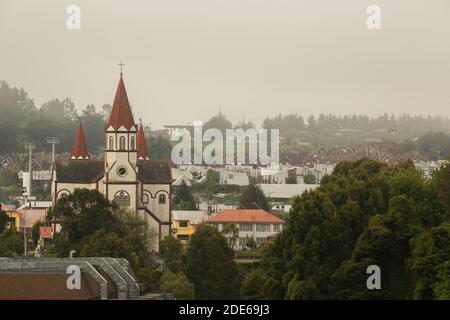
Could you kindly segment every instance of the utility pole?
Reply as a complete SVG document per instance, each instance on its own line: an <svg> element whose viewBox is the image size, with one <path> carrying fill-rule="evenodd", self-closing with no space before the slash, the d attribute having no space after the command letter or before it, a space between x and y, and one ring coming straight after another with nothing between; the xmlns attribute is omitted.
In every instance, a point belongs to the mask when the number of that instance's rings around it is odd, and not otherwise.
<svg viewBox="0 0 450 320"><path fill-rule="evenodd" d="M29 161L28 165L29 173L29 184L27 192L29 198L31 195L32 185L31 187L32 181L32 150L36 149L35 148L35 144L31 143L26 143L25 145L25 149L29 150Z"/></svg>
<svg viewBox="0 0 450 320"><path fill-rule="evenodd" d="M27 191L26 187L23 187L23 197L24 207L23 211L24 213L21 218L21 222L23 231L24 251L24 256L26 259L27 255L27 242L26 229L25 220L26 212L25 212L27 205Z"/></svg>
<svg viewBox="0 0 450 320"><path fill-rule="evenodd" d="M52 146L52 166L55 160L55 145L60 143L60 138L58 137L47 137L47 143L51 144Z"/></svg>

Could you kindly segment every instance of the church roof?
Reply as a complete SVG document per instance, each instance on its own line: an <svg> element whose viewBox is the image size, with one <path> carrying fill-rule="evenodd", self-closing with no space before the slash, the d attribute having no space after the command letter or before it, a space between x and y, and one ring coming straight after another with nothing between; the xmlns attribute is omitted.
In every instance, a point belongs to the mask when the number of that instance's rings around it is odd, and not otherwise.
<svg viewBox="0 0 450 320"><path fill-rule="evenodd" d="M145 184L168 184L172 183L171 167L168 161L150 160L138 160L138 166L139 170L138 171L139 179Z"/></svg>
<svg viewBox="0 0 450 320"><path fill-rule="evenodd" d="M92 183L97 181L104 176L104 161L100 160L86 160L82 161L64 160L59 160L55 162L56 179L58 182L75 183Z"/></svg>
<svg viewBox="0 0 450 320"><path fill-rule="evenodd" d="M55 163L56 181L63 183L94 183L100 180L104 175L104 160L76 160L57 160ZM171 167L168 161L150 160L139 160L137 164L138 166L138 179L145 184L168 184L172 183Z"/></svg>
<svg viewBox="0 0 450 320"><path fill-rule="evenodd" d="M73 146L71 155L71 159L89 159L89 157L83 129L81 122L80 123L76 133L75 142Z"/></svg>
<svg viewBox="0 0 450 320"><path fill-rule="evenodd" d="M141 123L138 130L137 139L137 156L139 160L149 160L148 154L146 141L144 132L143 128L142 123Z"/></svg>
<svg viewBox="0 0 450 320"><path fill-rule="evenodd" d="M137 128L136 127L126 91L123 79L122 74L121 74L114 101L111 113L108 121L106 125L106 129L112 126L116 131L122 126L128 130Z"/></svg>

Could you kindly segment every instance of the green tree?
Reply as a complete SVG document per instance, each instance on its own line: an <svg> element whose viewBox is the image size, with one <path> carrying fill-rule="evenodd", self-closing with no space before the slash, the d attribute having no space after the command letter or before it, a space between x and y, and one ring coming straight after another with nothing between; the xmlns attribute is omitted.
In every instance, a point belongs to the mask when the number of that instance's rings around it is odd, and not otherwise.
<svg viewBox="0 0 450 320"><path fill-rule="evenodd" d="M9 221L10 218L9 217L3 210L2 212L0 207L0 234L2 234L5 229L6 226Z"/></svg>
<svg viewBox="0 0 450 320"><path fill-rule="evenodd" d="M259 186L255 185L249 185L244 189L239 198L239 201L243 209L262 209L266 211L270 212L271 208L269 203L267 199L262 191Z"/></svg>
<svg viewBox="0 0 450 320"><path fill-rule="evenodd" d="M149 153L149 157L154 160L170 160L171 158L172 145L169 137L167 131L153 131L146 139Z"/></svg>
<svg viewBox="0 0 450 320"><path fill-rule="evenodd" d="M85 256L89 257L93 256L126 258L135 269L143 265L143 258L146 252L146 249L142 242L141 242L130 234L124 237L121 237L114 232L108 233L104 230L96 230L93 235L83 238L81 243L80 256Z"/></svg>
<svg viewBox="0 0 450 320"><path fill-rule="evenodd" d="M228 243L234 251L236 243L239 238L239 231L238 226L234 223L227 223L226 225L225 223L223 230L222 229L222 234L228 239Z"/></svg>
<svg viewBox="0 0 450 320"><path fill-rule="evenodd" d="M174 273L168 270L163 273L160 282L160 289L162 292L169 293L173 294L174 298L179 299L194 299L195 295L194 285L191 283L183 272Z"/></svg>
<svg viewBox="0 0 450 320"><path fill-rule="evenodd" d="M104 139L105 121L105 112L97 112L94 105L89 105L82 111L82 115L81 117L85 134L87 138L87 146L89 151L93 153L99 153L104 147L105 143Z"/></svg>
<svg viewBox="0 0 450 320"><path fill-rule="evenodd" d="M33 224L31 232L32 234L32 238L34 246L36 246L37 245L40 238L40 227L45 225L42 221L38 221Z"/></svg>
<svg viewBox="0 0 450 320"><path fill-rule="evenodd" d="M195 285L195 299L235 299L239 297L239 292L240 278L238 272L237 266L234 260L234 251L229 247L225 238L217 229L208 225L199 228L192 236L185 258L185 273L190 281Z"/></svg>
<svg viewBox="0 0 450 320"><path fill-rule="evenodd" d="M161 255L165 262L165 266L174 273L178 273L182 268L182 261L183 249L180 241L175 238L171 236L167 236L160 242L160 249Z"/></svg>
<svg viewBox="0 0 450 320"><path fill-rule="evenodd" d="M260 270L267 279L262 289L262 296L266 298L289 299L433 299L446 296L445 280L447 276L445 262L450 260L449 223L446 194L436 187L445 181L445 171L438 172L431 182L422 179L411 162L403 162L396 166L388 166L373 160L364 159L353 162L342 162L338 164L332 174L324 177L319 188L296 197L292 201L293 205L285 229L264 249ZM367 278L366 269L371 264L379 265L382 270L383 290L367 290L365 283Z"/></svg>
<svg viewBox="0 0 450 320"><path fill-rule="evenodd" d="M297 184L297 176L295 170L292 170L288 171L288 177L286 179L286 184Z"/></svg>
<svg viewBox="0 0 450 320"><path fill-rule="evenodd" d="M316 182L316 178L313 173L308 172L308 173L304 175L303 180L305 184L315 184Z"/></svg>
<svg viewBox="0 0 450 320"><path fill-rule="evenodd" d="M179 210L197 210L197 205L196 201L189 188L184 181L183 181L181 185L177 187L176 188L174 193L173 204L174 209Z"/></svg>
<svg viewBox="0 0 450 320"><path fill-rule="evenodd" d="M242 299L247 300L261 300L265 298L263 294L263 287L267 279L264 272L258 269L254 269L247 273L243 280L241 284L240 294Z"/></svg>
<svg viewBox="0 0 450 320"><path fill-rule="evenodd" d="M4 231L0 236L0 257L15 257L23 254L24 250L23 238L22 234L12 228Z"/></svg>
<svg viewBox="0 0 450 320"><path fill-rule="evenodd" d="M96 190L77 189L70 195L60 198L55 206L48 214L48 220L60 222L61 232L53 239L53 246L50 251L61 257L65 257L69 255L70 250L74 250L82 256L99 256L122 257L127 258L135 269L143 265L150 247L153 243L155 235L149 231L146 223L135 213L120 209L113 203L109 201L100 193Z"/></svg>

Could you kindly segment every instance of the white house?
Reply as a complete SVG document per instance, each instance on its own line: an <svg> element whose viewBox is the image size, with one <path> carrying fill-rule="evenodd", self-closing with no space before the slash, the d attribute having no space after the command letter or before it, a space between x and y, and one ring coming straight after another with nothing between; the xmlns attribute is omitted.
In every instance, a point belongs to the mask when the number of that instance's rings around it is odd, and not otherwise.
<svg viewBox="0 0 450 320"><path fill-rule="evenodd" d="M259 245L271 238L283 230L285 221L266 211L257 209L236 209L232 210L226 210L212 217L208 220L208 224L214 225L221 233L228 224L233 224L237 227L238 233L237 238L228 237L231 246L236 250L240 250L245 247L249 238L253 238L257 245Z"/></svg>

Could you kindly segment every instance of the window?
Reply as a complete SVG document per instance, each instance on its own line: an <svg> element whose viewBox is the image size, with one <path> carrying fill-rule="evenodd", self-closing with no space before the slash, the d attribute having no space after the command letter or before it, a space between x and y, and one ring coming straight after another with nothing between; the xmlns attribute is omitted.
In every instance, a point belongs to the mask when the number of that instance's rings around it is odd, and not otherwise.
<svg viewBox="0 0 450 320"><path fill-rule="evenodd" d="M270 224L257 224L256 227L256 231L265 232L270 231Z"/></svg>
<svg viewBox="0 0 450 320"><path fill-rule="evenodd" d="M177 235L177 239L181 241L189 241L189 235Z"/></svg>
<svg viewBox="0 0 450 320"><path fill-rule="evenodd" d="M111 135L109 138L109 150L114 150L114 139Z"/></svg>
<svg viewBox="0 0 450 320"><path fill-rule="evenodd" d="M125 144L125 138L126 137L122 136L119 141L120 141L120 148L118 149L123 150L124 150L126 149Z"/></svg>
<svg viewBox="0 0 450 320"><path fill-rule="evenodd" d="M131 150L135 150L135 139L133 135L131 138Z"/></svg>
<svg viewBox="0 0 450 320"><path fill-rule="evenodd" d="M188 226L189 221L185 220L181 220L183 221L179 221L179 227L183 228L187 228Z"/></svg>
<svg viewBox="0 0 450 320"><path fill-rule="evenodd" d="M144 193L142 198L142 202L145 204L148 204L149 203L149 199L148 194Z"/></svg>
<svg viewBox="0 0 450 320"><path fill-rule="evenodd" d="M278 224L274 224L273 227L274 232L275 231L279 231L280 227L279 229L280 225Z"/></svg>
<svg viewBox="0 0 450 320"><path fill-rule="evenodd" d="M240 223L239 226L239 230L242 231L251 231L253 230L252 225L253 224L247 223Z"/></svg>
<svg viewBox="0 0 450 320"><path fill-rule="evenodd" d="M165 194L160 194L158 198L159 204L165 204L166 202L166 198Z"/></svg>
<svg viewBox="0 0 450 320"><path fill-rule="evenodd" d="M120 206L129 206L130 204L130 197L128 193L124 191L119 191L115 194L114 199L114 201Z"/></svg>

